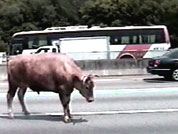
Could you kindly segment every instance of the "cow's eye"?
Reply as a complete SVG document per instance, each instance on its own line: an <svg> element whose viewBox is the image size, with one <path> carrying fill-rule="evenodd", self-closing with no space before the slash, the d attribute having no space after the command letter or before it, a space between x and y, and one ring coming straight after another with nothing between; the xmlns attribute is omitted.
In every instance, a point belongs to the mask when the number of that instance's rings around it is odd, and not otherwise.
<svg viewBox="0 0 178 134"><path fill-rule="evenodd" d="M90 87L88 86L86 86L87 91Z"/></svg>

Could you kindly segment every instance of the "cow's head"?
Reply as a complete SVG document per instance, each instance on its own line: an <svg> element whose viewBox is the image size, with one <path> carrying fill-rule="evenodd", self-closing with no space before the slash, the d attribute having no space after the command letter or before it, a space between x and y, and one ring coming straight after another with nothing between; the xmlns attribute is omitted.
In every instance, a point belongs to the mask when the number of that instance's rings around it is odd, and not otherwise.
<svg viewBox="0 0 178 134"><path fill-rule="evenodd" d="M89 74L91 75L84 76L81 78L79 78L75 79L74 86L77 90L78 89L81 95L86 98L87 101L90 102L94 101L93 90L94 86L94 82L93 79L96 75Z"/></svg>

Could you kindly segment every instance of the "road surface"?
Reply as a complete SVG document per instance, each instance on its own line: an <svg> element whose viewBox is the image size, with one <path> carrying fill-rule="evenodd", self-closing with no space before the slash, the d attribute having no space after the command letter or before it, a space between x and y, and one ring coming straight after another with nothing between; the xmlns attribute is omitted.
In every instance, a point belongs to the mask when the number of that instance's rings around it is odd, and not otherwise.
<svg viewBox="0 0 178 134"><path fill-rule="evenodd" d="M16 96L14 103L14 110L16 118L13 120L7 118L6 97L7 83L0 84L1 89L0 94L0 134L22 134L26 133L31 134L74 134L78 133L83 134L123 134L177 134L178 130L178 82L171 81L167 81L159 77L147 75L145 76L126 76L120 77L100 78L96 80L95 98L95 102L91 103L87 103L83 97L76 91L72 95L71 107L74 118L72 122L65 124L62 119L63 110L57 94L51 93L40 93L40 95L34 92L29 91L26 95L26 101L29 111L31 111L31 115L25 116L21 113L21 109Z"/></svg>

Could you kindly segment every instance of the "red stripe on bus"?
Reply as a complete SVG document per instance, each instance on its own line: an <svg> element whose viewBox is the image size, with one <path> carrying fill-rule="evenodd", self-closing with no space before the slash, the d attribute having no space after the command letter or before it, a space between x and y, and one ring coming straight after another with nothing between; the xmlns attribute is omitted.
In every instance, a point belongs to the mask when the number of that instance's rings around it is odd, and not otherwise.
<svg viewBox="0 0 178 134"><path fill-rule="evenodd" d="M133 45L126 45L124 49L120 53L120 54L116 57L120 59L121 58L127 58L128 57L136 59L140 58L144 58L143 57L149 49L151 46L150 44L135 44Z"/></svg>

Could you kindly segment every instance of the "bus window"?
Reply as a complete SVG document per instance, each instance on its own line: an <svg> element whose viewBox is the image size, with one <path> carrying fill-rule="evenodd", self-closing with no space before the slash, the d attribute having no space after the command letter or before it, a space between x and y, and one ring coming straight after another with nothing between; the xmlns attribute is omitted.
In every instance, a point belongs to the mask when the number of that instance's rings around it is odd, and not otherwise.
<svg viewBox="0 0 178 134"><path fill-rule="evenodd" d="M23 50L23 44L22 43L20 44L13 44L12 49L12 54L14 55L21 54Z"/></svg>
<svg viewBox="0 0 178 134"><path fill-rule="evenodd" d="M110 39L110 44L112 45L117 44L121 44L121 37L119 36L111 36Z"/></svg>
<svg viewBox="0 0 178 134"><path fill-rule="evenodd" d="M34 49L38 48L38 38L36 37L29 37L28 40L28 48L30 49Z"/></svg>
<svg viewBox="0 0 178 134"><path fill-rule="evenodd" d="M47 44L47 38L42 36L37 36L35 37L29 37L28 40L28 48L33 49L35 49L41 46L46 46Z"/></svg>
<svg viewBox="0 0 178 134"><path fill-rule="evenodd" d="M138 36L133 36L132 38L132 42L133 44L137 44L138 42Z"/></svg>
<svg viewBox="0 0 178 134"><path fill-rule="evenodd" d="M22 53L24 44L22 43L24 43L24 39L22 38L15 38L12 40L12 44L10 46L10 50L11 48L10 54L14 55L21 54Z"/></svg>
<svg viewBox="0 0 178 134"><path fill-rule="evenodd" d="M47 45L47 41L46 37L39 37L39 46L46 46Z"/></svg>
<svg viewBox="0 0 178 134"><path fill-rule="evenodd" d="M156 35L149 35L148 38L148 42L151 43L155 43L156 41Z"/></svg>
<svg viewBox="0 0 178 134"><path fill-rule="evenodd" d="M121 39L121 44L130 44L130 37L128 36L122 36Z"/></svg>
<svg viewBox="0 0 178 134"><path fill-rule="evenodd" d="M126 44L147 44L160 43L164 43L165 41L164 33L163 30L159 29L155 30L150 29L146 30L148 29L142 30L137 30L133 29L135 30L129 30L121 31L117 32L117 35L111 35L110 42L111 45Z"/></svg>

